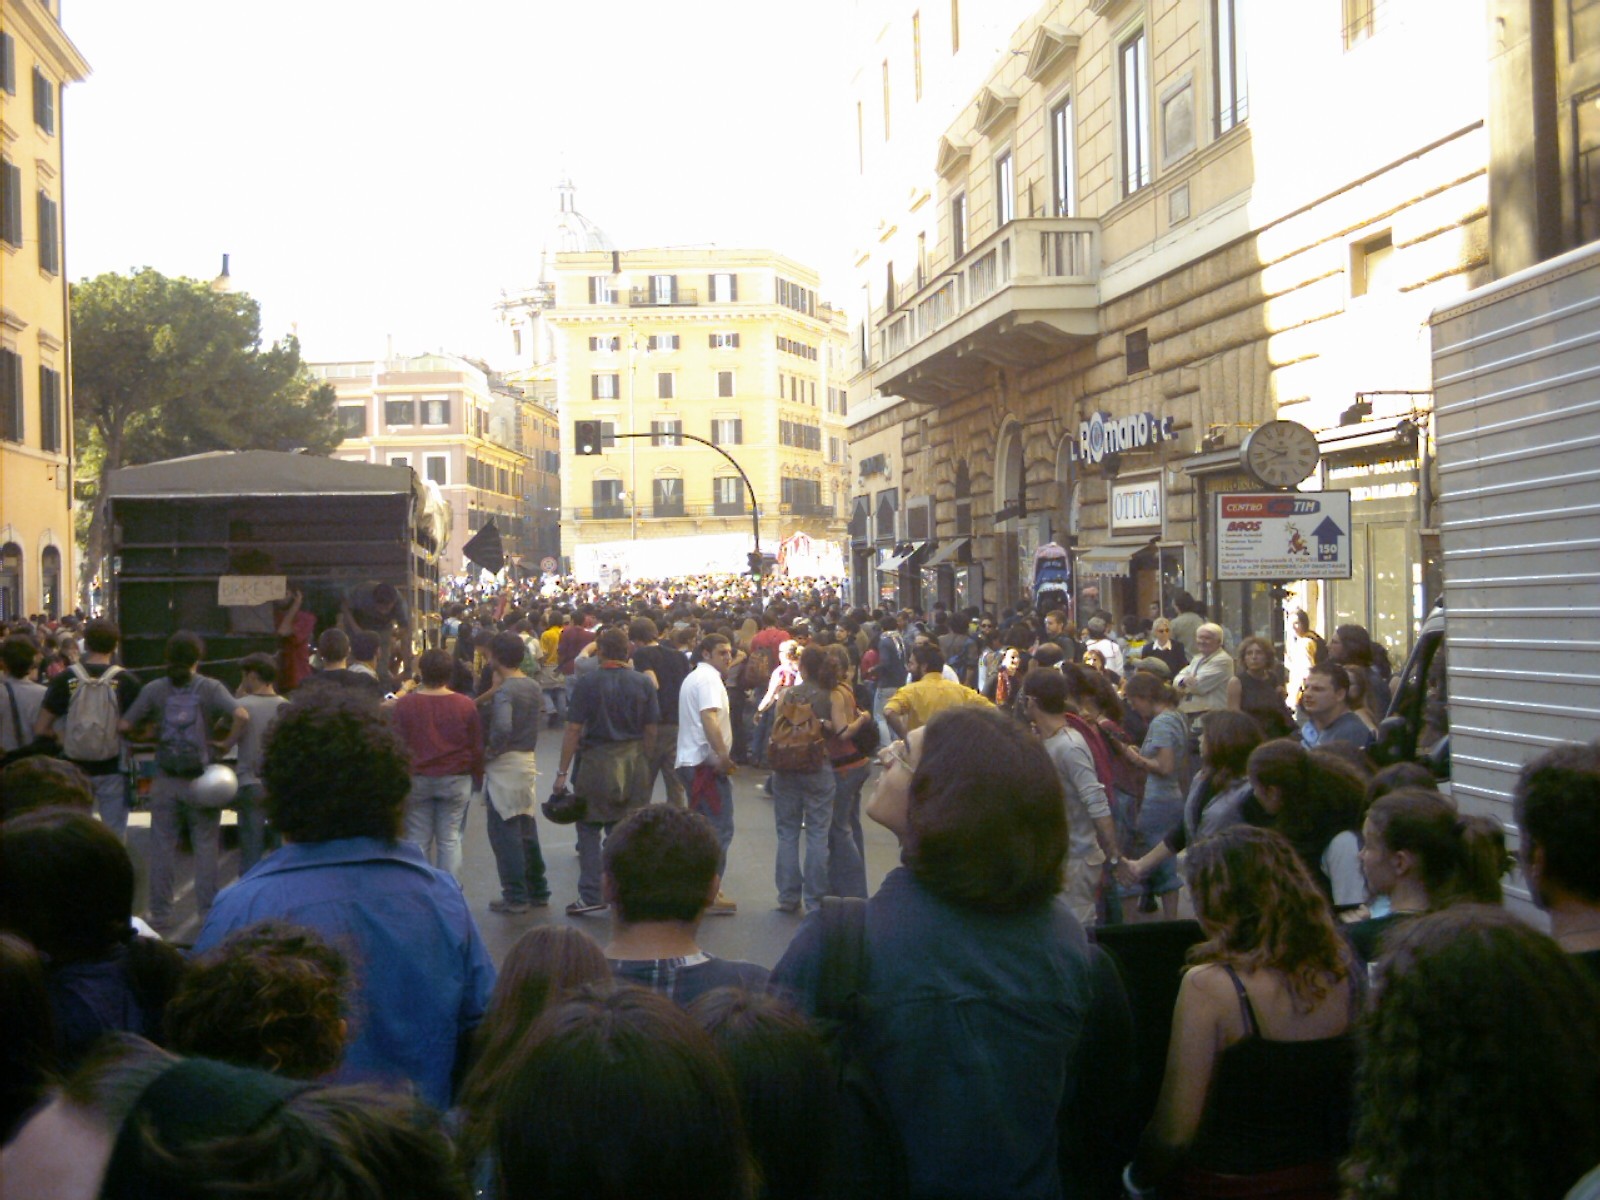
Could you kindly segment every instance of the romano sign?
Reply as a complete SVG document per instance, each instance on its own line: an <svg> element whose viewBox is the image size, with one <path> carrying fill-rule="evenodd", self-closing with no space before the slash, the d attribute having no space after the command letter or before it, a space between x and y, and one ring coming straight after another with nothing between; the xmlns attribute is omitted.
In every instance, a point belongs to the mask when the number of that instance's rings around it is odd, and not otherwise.
<svg viewBox="0 0 1600 1200"><path fill-rule="evenodd" d="M1098 465L1108 454L1122 454L1176 439L1175 417L1145 412L1116 419L1111 413L1095 413L1079 427L1077 450L1079 460Z"/></svg>
<svg viewBox="0 0 1600 1200"><path fill-rule="evenodd" d="M1348 579L1352 577L1350 493L1344 491L1221 493L1214 496L1217 579L1280 581L1319 579Z"/></svg>

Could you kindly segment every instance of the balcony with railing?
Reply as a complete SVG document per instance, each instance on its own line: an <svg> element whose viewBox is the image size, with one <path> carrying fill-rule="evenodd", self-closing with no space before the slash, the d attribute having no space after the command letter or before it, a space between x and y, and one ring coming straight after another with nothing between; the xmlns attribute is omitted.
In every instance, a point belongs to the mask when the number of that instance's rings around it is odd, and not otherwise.
<svg viewBox="0 0 1600 1200"><path fill-rule="evenodd" d="M630 307L677 307L698 305L698 290L693 288L676 288L669 290L649 286L629 288L627 295L627 302Z"/></svg>
<svg viewBox="0 0 1600 1200"><path fill-rule="evenodd" d="M741 517L748 519L749 511L747 498L737 501L719 502L708 504L687 504L678 502L656 505L641 502L637 508L637 519L641 521L694 518ZM598 521L630 521L636 513L628 502L618 502L613 504L583 507L569 507L563 510L563 520L569 522Z"/></svg>
<svg viewBox="0 0 1600 1200"><path fill-rule="evenodd" d="M950 269L935 277L876 322L877 360L871 372L874 391L936 403L981 387L991 365L1032 366L1098 334L1099 276L1099 222L1075 217L1015 220L976 246Z"/></svg>

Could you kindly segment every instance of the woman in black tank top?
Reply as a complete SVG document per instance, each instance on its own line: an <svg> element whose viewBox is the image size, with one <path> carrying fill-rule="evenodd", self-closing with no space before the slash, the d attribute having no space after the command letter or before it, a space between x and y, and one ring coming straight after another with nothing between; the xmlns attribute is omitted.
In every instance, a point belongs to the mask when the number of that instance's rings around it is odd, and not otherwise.
<svg viewBox="0 0 1600 1200"><path fill-rule="evenodd" d="M1325 899L1288 842L1272 831L1239 825L1192 846L1184 869L1207 940L1190 952L1191 966L1180 989L1167 1068L1155 1113L1124 1179L1131 1193L1186 1200L1271 1197L1275 1200L1332 1200L1339 1195L1337 1165L1348 1149L1354 1053L1351 1027L1357 1005L1358 977Z"/></svg>

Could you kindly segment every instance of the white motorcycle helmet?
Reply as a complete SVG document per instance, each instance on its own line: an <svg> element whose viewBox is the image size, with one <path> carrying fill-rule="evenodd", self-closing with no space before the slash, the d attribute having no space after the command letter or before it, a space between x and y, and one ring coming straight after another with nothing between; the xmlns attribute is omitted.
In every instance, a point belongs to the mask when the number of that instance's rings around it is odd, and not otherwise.
<svg viewBox="0 0 1600 1200"><path fill-rule="evenodd" d="M232 768L223 763L211 763L191 784L189 801L197 807L207 809L220 809L233 801L238 791L238 779Z"/></svg>

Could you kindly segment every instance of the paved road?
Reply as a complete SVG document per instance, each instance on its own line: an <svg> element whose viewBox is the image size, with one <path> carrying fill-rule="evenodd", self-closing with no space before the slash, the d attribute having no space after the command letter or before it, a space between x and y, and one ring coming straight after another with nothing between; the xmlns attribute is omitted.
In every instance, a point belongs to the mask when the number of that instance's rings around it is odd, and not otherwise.
<svg viewBox="0 0 1600 1200"><path fill-rule="evenodd" d="M776 838L771 801L759 788L767 773L744 768L735 778L735 834L723 891L739 903L737 915L705 918L699 938L706 951L723 957L743 959L771 967L781 957L801 918L777 912L774 867ZM540 817L540 836L552 890L552 906L515 917L491 913L486 905L500 893L482 808L475 802L465 839L462 884L489 950L498 964L524 931L541 923L566 922L584 929L604 945L610 930L609 914L567 917L564 905L577 898L577 861L573 826L554 826ZM865 827L869 887L874 890L897 861L898 845L891 834L867 820ZM192 942L198 931L194 921L189 857L180 856L176 914L183 922L171 935L180 945ZM139 870L138 912L144 907L144 866L149 818L137 811L130 823L130 847ZM553 781L559 754L559 731L547 730L541 737L538 753L542 797ZM223 882L235 877L238 857L231 848L223 857ZM870 797L875 781L869 780L863 798ZM657 800L664 798L664 785L657 783Z"/></svg>

